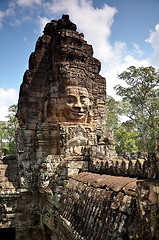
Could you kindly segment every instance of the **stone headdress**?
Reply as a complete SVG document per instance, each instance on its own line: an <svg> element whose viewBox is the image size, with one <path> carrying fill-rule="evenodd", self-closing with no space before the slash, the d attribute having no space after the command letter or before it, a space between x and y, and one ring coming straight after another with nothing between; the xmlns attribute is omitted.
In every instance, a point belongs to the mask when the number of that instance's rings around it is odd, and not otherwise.
<svg viewBox="0 0 159 240"><path fill-rule="evenodd" d="M28 128L36 129L37 122L42 122L46 121L50 106L57 110L57 102L58 95L63 93L66 86L77 86L86 88L93 103L94 107L94 116L100 115L102 114L105 119L105 113L101 108L105 109L105 79L99 75L100 67L100 61L92 57L93 55L93 51L92 46L87 44L82 33L78 33L76 30L76 25L70 21L68 15L63 15L59 21L53 20L49 23L47 23L44 29L44 35L38 39L34 52L30 55L29 64L29 70L25 71L23 82L21 86L18 107L19 105L18 112L19 124ZM100 103L100 110L96 108L99 101Z"/></svg>

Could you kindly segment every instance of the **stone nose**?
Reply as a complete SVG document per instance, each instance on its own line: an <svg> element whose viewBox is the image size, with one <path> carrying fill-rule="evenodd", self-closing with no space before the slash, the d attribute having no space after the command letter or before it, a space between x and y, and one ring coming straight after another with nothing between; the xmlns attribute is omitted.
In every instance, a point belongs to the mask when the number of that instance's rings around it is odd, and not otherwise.
<svg viewBox="0 0 159 240"><path fill-rule="evenodd" d="M80 99L77 99L76 104L75 102L74 107L81 109L82 107L82 105Z"/></svg>

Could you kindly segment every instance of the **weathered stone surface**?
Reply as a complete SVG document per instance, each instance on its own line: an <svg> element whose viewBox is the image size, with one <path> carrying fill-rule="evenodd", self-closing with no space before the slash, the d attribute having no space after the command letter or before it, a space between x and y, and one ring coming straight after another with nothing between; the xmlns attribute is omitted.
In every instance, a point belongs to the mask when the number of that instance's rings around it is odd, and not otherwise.
<svg viewBox="0 0 159 240"><path fill-rule="evenodd" d="M128 228L135 221L137 216L136 207L135 194L128 193L128 192L125 188L129 189L128 185L133 182L133 188L135 193L137 187L136 183L136 179L133 180L129 178L109 176L89 173L81 173L72 177L69 183L66 187L64 198L64 209L61 216L70 221L72 228L79 232L83 239L124 239L129 239L130 234Z"/></svg>
<svg viewBox="0 0 159 240"><path fill-rule="evenodd" d="M105 105L106 103L106 83L104 78L99 75L100 67L100 62L92 56L93 54L92 46L88 45L84 39L83 34L79 34L76 30L75 24L71 23L68 16L64 15L62 19L58 21L53 21L47 24L44 30L44 34L37 42L35 52L31 54L29 61L29 68L24 75L23 82L21 86L18 107L19 128L17 132L17 145L18 159L20 167L21 185L27 188L31 188L38 177L36 173L41 168L41 164L48 155L62 155L64 160L70 156L81 156L83 148L91 146L103 145L107 145L104 139L112 141L111 134L107 132L105 127L106 115ZM84 166L79 162L79 166L75 167L71 167L74 160L71 158L71 164L68 164L70 174L76 173L81 169L88 168L88 165ZM113 150L107 151L115 154L114 147Z"/></svg>
<svg viewBox="0 0 159 240"><path fill-rule="evenodd" d="M157 179L159 175L158 152L158 140L155 154L150 155L146 162L141 156L132 156L125 159L116 155L112 132L106 128L106 80L99 74L101 62L93 57L93 48L84 40L84 36L76 31L76 25L71 22L68 15L63 15L62 19L52 21L45 26L44 33L37 41L34 52L29 57L29 69L25 72L20 91L17 114L19 125L16 136L17 142L17 159L0 160L0 228L14 228L16 240L77 240L124 240L128 239L149 240L159 239L158 213L159 209L159 184ZM147 181L140 178L155 179Z"/></svg>

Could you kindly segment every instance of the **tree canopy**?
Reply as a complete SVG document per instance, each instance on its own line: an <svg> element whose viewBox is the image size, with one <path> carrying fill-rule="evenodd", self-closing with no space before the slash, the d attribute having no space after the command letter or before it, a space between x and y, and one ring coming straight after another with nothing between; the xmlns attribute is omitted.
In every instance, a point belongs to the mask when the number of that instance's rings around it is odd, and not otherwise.
<svg viewBox="0 0 159 240"><path fill-rule="evenodd" d="M127 70L118 75L119 79L121 79L125 81L128 87L124 87L120 85L115 86L116 93L122 98L121 104L123 112L129 119L125 125L130 125L130 123L132 128L133 126L134 131L138 133L138 140L140 147L138 146L140 151L154 151L155 142L155 138L159 137L159 130L158 126L159 120L159 72L153 67L141 67L137 68L131 65Z"/></svg>
<svg viewBox="0 0 159 240"><path fill-rule="evenodd" d="M0 152L4 154L6 156L15 155L16 151L15 136L15 132L17 124L16 111L17 113L17 105L11 105L8 109L8 115L6 116L7 120L8 121L0 121Z"/></svg>

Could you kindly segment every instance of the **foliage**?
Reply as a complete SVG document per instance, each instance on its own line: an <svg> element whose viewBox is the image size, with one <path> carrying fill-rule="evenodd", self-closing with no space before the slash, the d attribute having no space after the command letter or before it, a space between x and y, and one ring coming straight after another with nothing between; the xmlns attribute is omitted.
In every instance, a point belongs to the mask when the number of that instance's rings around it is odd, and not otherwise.
<svg viewBox="0 0 159 240"><path fill-rule="evenodd" d="M114 130L118 128L120 121L120 115L122 114L122 110L120 104L120 102L115 100L114 98L108 95L107 98L107 118L106 127L109 129Z"/></svg>
<svg viewBox="0 0 159 240"><path fill-rule="evenodd" d="M107 122L106 127L112 130L113 130L115 143L116 150L118 154L123 151L127 151L131 153L134 152L138 152L138 135L137 131L133 129L134 125L131 121L121 122L120 116L124 113L122 101L116 101L113 97L109 96L107 96Z"/></svg>
<svg viewBox="0 0 159 240"><path fill-rule="evenodd" d="M3 140L4 141L6 139L7 139L6 125L5 121L0 121L0 150L1 148L0 152L3 152L4 146Z"/></svg>
<svg viewBox="0 0 159 240"><path fill-rule="evenodd" d="M115 132L114 139L115 137L116 149L117 153L119 153L126 150L127 151L131 153L140 151L138 149L137 143L138 133L134 131L128 131L121 125Z"/></svg>
<svg viewBox="0 0 159 240"><path fill-rule="evenodd" d="M127 87L124 87L120 85L116 85L115 89L118 95L122 97L122 105L123 113L130 119L127 122L131 123L133 128L138 134L138 147L141 152L146 150L151 152L154 151L155 142L155 138L158 137L159 131L158 127L159 117L159 72L154 69L156 68L150 67L141 67L137 68L132 66L122 73L118 75L120 80L121 79L125 80Z"/></svg>
<svg viewBox="0 0 159 240"><path fill-rule="evenodd" d="M17 105L11 105L8 109L8 115L5 117L9 120L5 121L0 121L0 151L4 153L5 156L15 155L16 150L15 137L15 132L17 124L16 111L17 113Z"/></svg>

